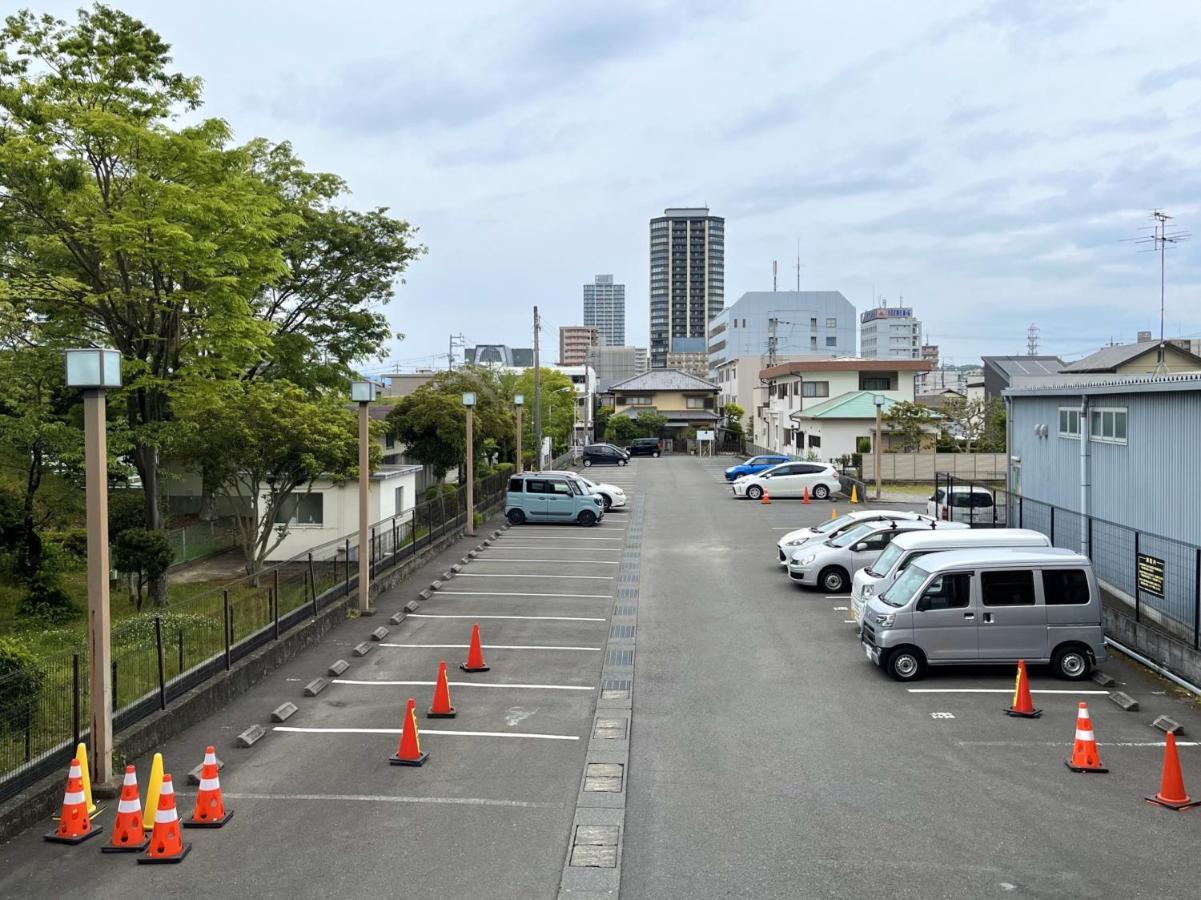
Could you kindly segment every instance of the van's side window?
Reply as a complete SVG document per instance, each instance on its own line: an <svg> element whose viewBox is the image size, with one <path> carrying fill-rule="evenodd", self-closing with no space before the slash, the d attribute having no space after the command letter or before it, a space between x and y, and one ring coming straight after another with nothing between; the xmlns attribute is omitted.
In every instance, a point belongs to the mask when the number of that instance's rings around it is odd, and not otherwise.
<svg viewBox="0 0 1201 900"><path fill-rule="evenodd" d="M545 492L563 495L570 495L572 492L571 488L566 482L558 481L549 482L550 489Z"/></svg>
<svg viewBox="0 0 1201 900"><path fill-rule="evenodd" d="M1028 606L1035 604L1034 574L1028 570L981 572L981 593L983 606Z"/></svg>
<svg viewBox="0 0 1201 900"><path fill-rule="evenodd" d="M969 607L970 591L971 575L967 573L951 573L937 578L924 590L920 604L924 610L943 610Z"/></svg>
<svg viewBox="0 0 1201 900"><path fill-rule="evenodd" d="M530 479L526 483L526 492L533 494L547 494L551 492L547 482L539 480Z"/></svg>
<svg viewBox="0 0 1201 900"><path fill-rule="evenodd" d="M523 491L524 479L518 477L510 478L509 487L509 492L519 493Z"/></svg>
<svg viewBox="0 0 1201 900"><path fill-rule="evenodd" d="M1042 574L1045 604L1050 605L1084 605L1090 601L1090 592L1086 573L1082 570L1044 570Z"/></svg>

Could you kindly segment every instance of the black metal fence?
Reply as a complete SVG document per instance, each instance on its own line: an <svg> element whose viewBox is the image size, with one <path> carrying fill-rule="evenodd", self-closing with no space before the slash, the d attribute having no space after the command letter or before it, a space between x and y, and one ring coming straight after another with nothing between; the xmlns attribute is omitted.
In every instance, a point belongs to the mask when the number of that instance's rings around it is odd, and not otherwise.
<svg viewBox="0 0 1201 900"><path fill-rule="evenodd" d="M1201 546L1126 526L989 486L979 485L942 473L935 478L935 492L940 488L973 487L988 491L995 497L992 506L949 508L954 518L976 527L1015 527L1033 529L1048 536L1054 546L1078 551L1091 558L1097 579L1115 595L1130 603L1137 622L1146 618L1201 650Z"/></svg>
<svg viewBox="0 0 1201 900"><path fill-rule="evenodd" d="M224 585L152 612L116 621L112 630L112 699L116 732L169 705L172 701L293 628L317 616L325 607L345 601L357 587L359 549L357 532ZM67 764L78 741L87 737L91 714L88 661L82 638L76 651L40 658L33 667L21 667L0 675L0 802ZM372 577L396 566L446 534L464 527L466 520L466 491L462 486L372 526L368 535ZM499 471L476 482L476 511L487 511L503 501L508 475Z"/></svg>

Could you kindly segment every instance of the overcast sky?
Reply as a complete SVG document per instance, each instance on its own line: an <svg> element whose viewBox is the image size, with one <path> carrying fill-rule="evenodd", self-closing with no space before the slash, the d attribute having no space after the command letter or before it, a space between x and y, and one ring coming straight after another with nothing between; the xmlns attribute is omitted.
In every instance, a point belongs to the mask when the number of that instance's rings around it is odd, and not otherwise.
<svg viewBox="0 0 1201 900"><path fill-rule="evenodd" d="M396 328L409 336L388 351L400 365L444 364L448 334L462 332L469 341L529 346L531 305L542 306L551 361L557 352L557 326L582 321L581 284L602 272L627 285L627 340L646 345L649 219L668 206L705 205L726 219L726 298L770 288L772 259L780 260L782 288L794 284L799 239L802 288L840 290L861 310L877 295L911 305L954 365L993 353L1024 352L1027 325L1040 325L1043 350L1073 357L1158 324L1158 256L1133 243L1153 207L1165 208L1198 237L1168 254L1167 332L1201 337L1201 20L1192 1L1027 0L675 2L563 0L556 2L235 2L171 3L131 0L115 4L150 23L173 45L177 65L206 81L206 113L228 119L239 138L290 139L311 167L337 172L350 182L355 206L384 205L418 226L430 253L414 264L389 309ZM50 2L32 7L69 16L78 4Z"/></svg>

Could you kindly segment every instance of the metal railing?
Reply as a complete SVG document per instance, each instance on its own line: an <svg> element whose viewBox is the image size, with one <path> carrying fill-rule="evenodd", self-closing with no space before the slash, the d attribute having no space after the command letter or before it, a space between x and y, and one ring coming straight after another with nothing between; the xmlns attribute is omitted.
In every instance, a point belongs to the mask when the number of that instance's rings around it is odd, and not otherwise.
<svg viewBox="0 0 1201 900"><path fill-rule="evenodd" d="M113 626L112 683L114 730L118 731L159 710L165 710L175 700L294 627L316 618L325 607L346 601L357 587L359 546L356 532L221 586L150 612L115 621ZM77 742L86 735L90 711L87 657L82 638L74 650L40 658L32 669L20 667L0 676L0 802L67 764ZM373 577L408 559L443 536L465 526L466 490L461 486L372 526L368 536ZM476 482L476 511L483 512L503 502L508 476L499 471Z"/></svg>
<svg viewBox="0 0 1201 900"><path fill-rule="evenodd" d="M236 547L238 543L235 529L232 522L228 520L200 522L168 531L166 535L173 553L172 568L196 559Z"/></svg>
<svg viewBox="0 0 1201 900"><path fill-rule="evenodd" d="M1090 557L1096 577L1110 593L1131 605L1136 621L1151 621L1190 644L1194 649L1201 650L1201 546L1087 515L1003 489L978 484L941 473L935 478L935 488L976 487L994 494L993 507L953 509L955 518L975 527L1018 527L1036 530L1048 536L1054 546L1073 550Z"/></svg>

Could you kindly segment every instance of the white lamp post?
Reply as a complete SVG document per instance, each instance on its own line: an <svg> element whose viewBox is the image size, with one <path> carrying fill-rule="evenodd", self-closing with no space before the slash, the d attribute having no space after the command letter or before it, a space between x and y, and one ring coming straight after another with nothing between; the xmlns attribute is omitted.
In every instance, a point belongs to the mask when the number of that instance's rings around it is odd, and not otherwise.
<svg viewBox="0 0 1201 900"><path fill-rule="evenodd" d="M473 410L476 400L475 392L464 392L462 396L463 403L466 408L466 511L465 534L469 536L474 536L474 514L473 417Z"/></svg>
<svg viewBox="0 0 1201 900"><path fill-rule="evenodd" d="M369 404L379 396L379 385L371 381L354 381L351 385L351 399L359 404L359 525L358 552L359 562L358 593L358 606L361 614L370 613L370 558L369 535Z"/></svg>
<svg viewBox="0 0 1201 900"><path fill-rule="evenodd" d="M514 403L516 411L516 471L519 475L523 470L522 447L522 416L524 401L524 396L521 394L516 394L514 398Z"/></svg>
<svg viewBox="0 0 1201 900"><path fill-rule="evenodd" d="M87 538L88 627L92 760L92 773L96 784L107 786L113 784L112 769L111 619L109 589L109 558L107 493L106 389L121 387L120 354L114 350L88 348L66 350L66 382L68 387L82 389L84 400L85 460Z"/></svg>
<svg viewBox="0 0 1201 900"><path fill-rule="evenodd" d="M881 494L881 483L882 479L881 466L881 420L884 397L878 394L874 396L875 414L874 466L875 470L875 499L879 501Z"/></svg>

